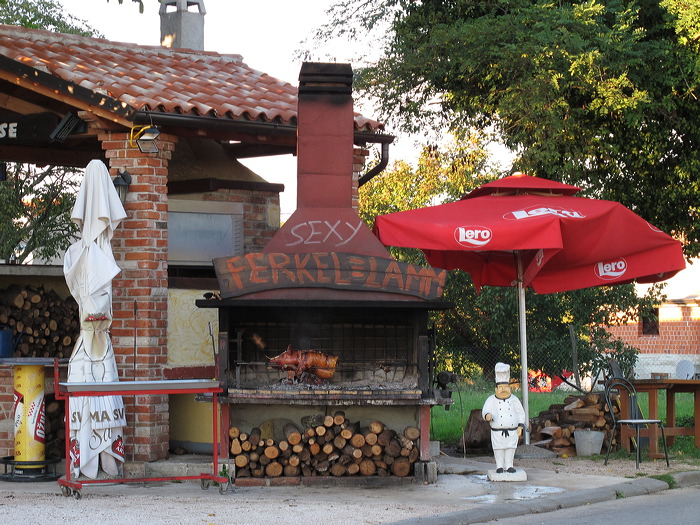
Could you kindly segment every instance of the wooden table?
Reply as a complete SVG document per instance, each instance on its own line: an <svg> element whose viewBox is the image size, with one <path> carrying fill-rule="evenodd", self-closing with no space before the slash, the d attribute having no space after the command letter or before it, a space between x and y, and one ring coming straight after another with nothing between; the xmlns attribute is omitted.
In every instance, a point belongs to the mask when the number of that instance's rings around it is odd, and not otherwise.
<svg viewBox="0 0 700 525"><path fill-rule="evenodd" d="M665 430L668 445L673 444L675 436L694 436L696 447L700 448L700 380L668 379L643 379L632 382L638 393L648 393L649 414L643 414L650 419L659 419L659 392L666 391L666 415ZM693 410L695 427L676 427L676 400L674 395L678 393L693 393L694 408ZM660 433L656 425L651 428L641 430L641 436L649 438L649 456L657 458L664 457L663 451L659 452L658 443ZM629 427L623 427L621 437L622 446L629 451L631 440L635 435L634 429ZM623 417L629 417L629 405L627 400L622 399L622 411Z"/></svg>

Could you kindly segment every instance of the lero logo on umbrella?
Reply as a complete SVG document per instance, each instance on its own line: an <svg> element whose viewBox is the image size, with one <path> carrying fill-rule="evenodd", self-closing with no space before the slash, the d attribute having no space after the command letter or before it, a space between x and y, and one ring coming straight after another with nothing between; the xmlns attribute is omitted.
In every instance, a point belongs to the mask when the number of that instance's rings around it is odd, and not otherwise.
<svg viewBox="0 0 700 525"><path fill-rule="evenodd" d="M454 232L455 240L461 245L467 247L481 247L487 244L492 239L492 232L489 228L480 226L462 226L456 228Z"/></svg>
<svg viewBox="0 0 700 525"><path fill-rule="evenodd" d="M506 213L502 218L509 220L515 219L516 220L525 219L549 215L565 218L582 219L586 217L586 215L578 211L568 209L556 208L549 206L533 206L524 209L516 210Z"/></svg>
<svg viewBox="0 0 700 525"><path fill-rule="evenodd" d="M599 262L595 264L594 271L597 277L604 280L612 280L621 277L627 271L627 262L623 257L615 260L606 262Z"/></svg>

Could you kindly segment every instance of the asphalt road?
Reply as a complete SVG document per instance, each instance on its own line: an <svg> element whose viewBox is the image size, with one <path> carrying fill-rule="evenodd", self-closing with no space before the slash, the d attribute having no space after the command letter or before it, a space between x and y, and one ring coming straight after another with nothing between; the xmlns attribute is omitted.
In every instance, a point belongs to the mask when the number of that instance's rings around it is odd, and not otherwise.
<svg viewBox="0 0 700 525"><path fill-rule="evenodd" d="M678 489L667 490L647 495L625 498L583 506L569 508L547 513L494 520L482 523L505 525L538 525L551 525L555 523L571 525L587 525L607 523L617 525L671 524L678 525L695 525L700 523L700 487L690 487Z"/></svg>

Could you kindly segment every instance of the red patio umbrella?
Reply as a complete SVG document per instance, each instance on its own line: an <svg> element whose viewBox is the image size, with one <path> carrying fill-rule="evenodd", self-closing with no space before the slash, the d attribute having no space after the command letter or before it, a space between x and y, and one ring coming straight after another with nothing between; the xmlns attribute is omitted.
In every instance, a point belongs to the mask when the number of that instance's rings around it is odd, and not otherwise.
<svg viewBox="0 0 700 525"><path fill-rule="evenodd" d="M559 292L595 286L640 282L657 282L667 279L685 267L681 244L617 202L577 197L573 196L580 188L545 179L517 174L481 186L456 202L380 216L376 218L374 232L385 246L420 248L432 266L444 269L460 269L469 272L478 290L483 285L516 286L518 290L522 375L522 384L527 386L527 350L524 288L529 286L539 293ZM523 388L523 406L528 415L528 388Z"/></svg>

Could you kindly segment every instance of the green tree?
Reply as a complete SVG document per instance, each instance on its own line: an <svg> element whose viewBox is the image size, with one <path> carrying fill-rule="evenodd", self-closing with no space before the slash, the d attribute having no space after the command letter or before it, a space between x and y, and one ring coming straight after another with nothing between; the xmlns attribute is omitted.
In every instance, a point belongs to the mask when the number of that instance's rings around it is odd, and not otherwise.
<svg viewBox="0 0 700 525"><path fill-rule="evenodd" d="M572 369L572 330L579 356L579 372L590 372L604 365L606 358L614 355L623 366L632 366L636 360L637 349L612 340L606 327L637 318L640 311L647 311L659 298L659 287L654 287L644 298L638 298L632 284L610 287L600 287L555 294L539 294L527 289L528 356L530 368L541 370L550 375ZM516 289L485 286L478 294L469 275L461 271L450 271L448 277L443 298L456 306L450 310L433 313L432 320L436 329L438 345L437 353L440 366L464 375L491 373L498 360L518 364L520 354ZM404 162L396 162L391 168L362 187L359 194L359 212L365 221L372 224L377 215L454 201L472 189L498 177L498 167L493 165L486 147L490 137L473 130L445 149L425 147L415 168ZM421 251L402 248L390 248L393 255L401 260L417 264L427 264Z"/></svg>
<svg viewBox="0 0 700 525"><path fill-rule="evenodd" d="M50 259L59 254L69 246L78 230L70 217L79 183L76 176L77 170L64 168L48 167L40 169L28 164L9 164L7 168L7 179L0 182L0 253L0 259L14 260L21 264L32 255L39 258Z"/></svg>
<svg viewBox="0 0 700 525"><path fill-rule="evenodd" d="M358 87L363 95L376 98L381 118L400 129L413 132L429 126L447 125L454 130L495 128L507 146L520 154L514 167L529 174L580 185L588 196L620 201L660 228L680 238L689 257L700 253L700 105L697 101L700 94L700 3L681 0L442 0L351 0L339 4L331 13L333 20L325 29L326 37L343 28L349 33L378 27L387 34L382 56L361 72Z"/></svg>
<svg viewBox="0 0 700 525"><path fill-rule="evenodd" d="M76 34L84 36L102 37L104 36L89 27L87 22L65 12L59 1L47 0L0 0L0 21L4 24L36 29L43 29L61 33Z"/></svg>
<svg viewBox="0 0 700 525"><path fill-rule="evenodd" d="M5 180L0 180L0 259L24 262L32 256L49 260L58 255L69 246L77 230L70 217L78 184L75 169L51 166L39 168L29 164L7 163ZM97 37L102 36L88 26L86 22L66 13L58 1L42 0L0 0L0 22L5 24Z"/></svg>

